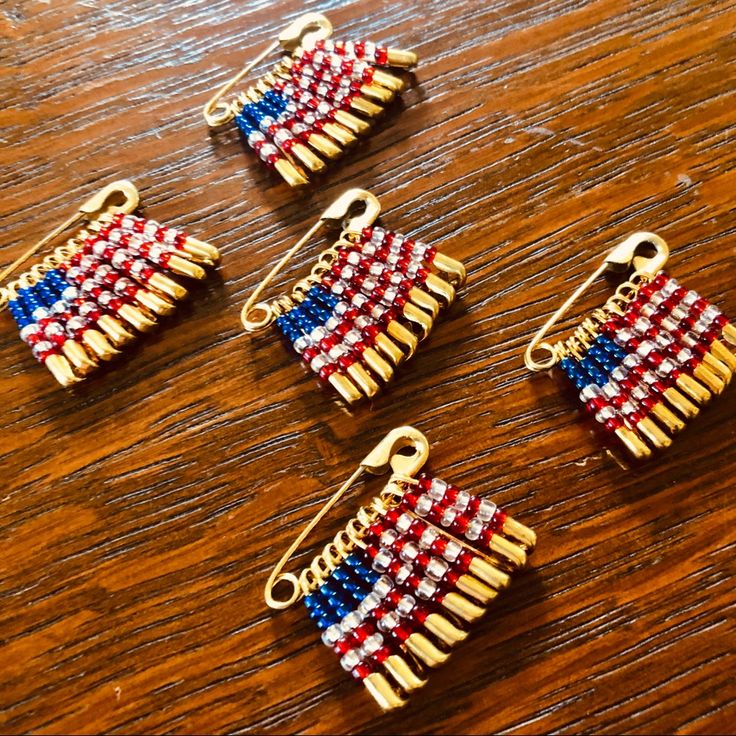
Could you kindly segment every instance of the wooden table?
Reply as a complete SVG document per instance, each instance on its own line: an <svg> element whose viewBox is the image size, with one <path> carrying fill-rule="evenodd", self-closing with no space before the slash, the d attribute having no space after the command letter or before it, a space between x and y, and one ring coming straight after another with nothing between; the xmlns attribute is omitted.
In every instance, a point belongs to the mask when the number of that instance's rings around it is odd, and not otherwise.
<svg viewBox="0 0 736 736"><path fill-rule="evenodd" d="M734 73L736 6L727 2L464 2L460 0L349 2L76 2L53 0L0 9L2 40L2 262L8 262L107 181L128 176L139 185L145 215L187 228L223 249L222 267L163 329L141 341L118 363L71 393L59 389L18 338L6 313L0 343L2 494L0 729L5 732L489 733L493 732L736 733L734 637L736 515L732 507L736 391L710 406L665 455L639 468L626 468L601 445L554 379L526 372L520 355L535 329L613 244L635 230L656 231L672 244L671 273L734 313ZM273 615L261 597L267 574L295 534L385 432L409 422L430 437L432 471L474 492L489 494L539 533L539 547L528 570L404 711L386 716L347 678L300 607ZM369 188L381 197L386 225L430 242L467 265L470 278L457 304L384 395L350 412L320 390L274 336L245 337L237 315L246 295L327 204L350 185ZM264 170L232 132L210 137L199 112L208 95L305 8L328 12L339 37L372 38L419 52L416 83L374 135L349 154L314 188L297 195ZM378 481L359 487L325 523L308 553L333 534L359 501L379 488ZM281 284L303 272L327 237L298 255ZM609 288L601 282L586 306L601 304Z"/></svg>

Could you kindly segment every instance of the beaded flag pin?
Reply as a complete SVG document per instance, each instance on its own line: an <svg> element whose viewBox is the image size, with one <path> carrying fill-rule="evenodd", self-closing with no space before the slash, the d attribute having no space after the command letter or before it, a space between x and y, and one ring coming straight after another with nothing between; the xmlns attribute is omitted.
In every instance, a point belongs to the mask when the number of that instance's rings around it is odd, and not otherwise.
<svg viewBox="0 0 736 736"><path fill-rule="evenodd" d="M736 356L725 344L736 345L736 329L718 308L662 271L669 256L669 248L663 239L651 233L636 233L613 250L603 263L548 321L529 346L524 357L527 367L534 371L544 371L558 364L579 392L580 401L606 431L617 436L636 459L649 458L653 450L670 446L673 435L684 428L686 420L694 418L713 395L722 393L736 367ZM634 271L602 308L593 312L568 339L551 345L542 341L549 331L601 274L607 270L624 271L633 267ZM653 255L638 255L644 247L654 248ZM547 352L545 359L534 355L539 351Z"/></svg>
<svg viewBox="0 0 736 736"><path fill-rule="evenodd" d="M187 290L165 272L200 280L206 276L202 266L211 266L219 260L219 252L210 245L152 221L133 215L139 201L139 193L131 182L123 180L108 185L81 206L78 212L31 248L0 274L0 283L36 253L74 224L86 221L74 237L0 290L0 311L7 308L17 324L21 339L30 346L35 357L48 368L59 383L66 387L83 379L103 361L111 360L123 345L133 339L136 331L147 332L155 326L158 317L172 313L176 302L187 295Z"/></svg>
<svg viewBox="0 0 736 736"><path fill-rule="evenodd" d="M248 144L268 166L276 170L290 186L301 186L308 183L310 174L326 169L326 162L340 156L344 149L357 141L357 136L369 132L372 122L405 86L403 79L376 67L410 68L418 62L413 52L381 47L371 42L331 41L332 27L326 16L310 12L290 24L268 48L223 86L204 106L204 117L210 128L218 128L234 120ZM280 47L285 53L277 64L255 84L229 102L222 100L260 61Z"/></svg>
<svg viewBox="0 0 736 736"><path fill-rule="evenodd" d="M392 378L395 367L415 352L419 341L427 337L440 310L453 302L456 288L465 282L465 269L461 263L438 252L434 248L373 225L380 212L380 201L368 191L353 189L340 196L323 214L317 222L285 255L256 289L244 305L241 318L247 332L259 331L274 323L304 362L349 403L373 396ZM263 290L302 246L326 223L343 220L342 235L333 246L323 251L308 276L297 282L289 296L283 295L270 302L255 303ZM359 202L365 206L362 214L351 216L350 212Z"/></svg>
<svg viewBox="0 0 736 736"><path fill-rule="evenodd" d="M489 603L510 584L510 573L524 566L536 543L536 535L490 501L471 494L441 480L419 472L428 459L429 447L425 436L410 426L390 431L294 541L270 575L265 588L266 603L273 609L286 609L302 598L309 614L322 633L322 641L340 657L340 665L364 686L385 711L406 704L405 696L425 684L425 668L435 668L446 661L453 646L467 638L470 624L482 616ZM324 516L363 473L382 474L390 470L392 474L382 492L358 512L311 563L297 575L282 570ZM275 586L289 587L288 597L275 597Z"/></svg>

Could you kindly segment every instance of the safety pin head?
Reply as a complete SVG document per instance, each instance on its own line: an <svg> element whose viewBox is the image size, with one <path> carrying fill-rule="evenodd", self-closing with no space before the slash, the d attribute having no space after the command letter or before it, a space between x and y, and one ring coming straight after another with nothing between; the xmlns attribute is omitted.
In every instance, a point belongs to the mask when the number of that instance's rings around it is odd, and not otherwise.
<svg viewBox="0 0 736 736"><path fill-rule="evenodd" d="M83 203L79 208L80 213L91 218L95 217L105 212L112 214L121 213L129 214L135 211L139 203L139 194L137 189L130 180L118 180L106 186Z"/></svg>
<svg viewBox="0 0 736 736"><path fill-rule="evenodd" d="M608 270L622 272L632 269L636 272L651 275L658 273L666 264L670 252L667 243L659 236L653 233L645 232L639 232L633 234L613 249L606 258L605 262ZM653 255L645 255L640 252L647 245L654 247Z"/></svg>
<svg viewBox="0 0 736 736"><path fill-rule="evenodd" d="M299 46L306 43L311 44L317 41L326 39L331 36L333 28L329 20L322 14L313 12L302 15L285 28L278 36L279 44L284 50L293 51Z"/></svg>
<svg viewBox="0 0 736 736"><path fill-rule="evenodd" d="M362 461L361 465L366 471L376 475L384 474L390 469L394 475L413 478L427 461L429 454L429 445L427 439L421 432L410 426L403 426L393 430L381 440L378 444Z"/></svg>
<svg viewBox="0 0 736 736"><path fill-rule="evenodd" d="M323 222L329 221L342 222L343 233L360 234L364 228L368 227L374 223L380 214L381 210L380 202L376 196L366 190L355 188L345 192L324 211L320 219ZM351 211L361 202L364 206L364 210L358 214L350 216Z"/></svg>

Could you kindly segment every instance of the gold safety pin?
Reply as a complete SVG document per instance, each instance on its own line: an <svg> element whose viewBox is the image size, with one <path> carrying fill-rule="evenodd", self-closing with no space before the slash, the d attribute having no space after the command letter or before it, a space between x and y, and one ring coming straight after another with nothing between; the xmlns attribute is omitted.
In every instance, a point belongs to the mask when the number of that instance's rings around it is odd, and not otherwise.
<svg viewBox="0 0 736 736"><path fill-rule="evenodd" d="M269 576L264 593L265 600L268 606L274 609L286 609L299 599L302 593L298 576L282 570L313 530L360 476L366 472L376 475L382 475L390 469L396 478L413 478L426 462L429 454L429 445L425 436L413 427L403 426L389 432L362 461L350 478L339 488L301 532L278 562ZM278 600L273 595L274 588L281 583L289 583L292 587L290 598ZM410 454L399 454L409 448L414 451Z"/></svg>
<svg viewBox="0 0 736 736"><path fill-rule="evenodd" d="M123 212L127 214L133 212L139 204L139 194L133 183L128 180L118 180L106 186L83 203L73 215L31 247L0 273L0 284L46 245L71 226L84 219L91 219L105 211L111 213ZM0 290L0 311L7 305L7 300L12 284ZM119 199L120 194L124 199L120 205L109 205L110 200Z"/></svg>
<svg viewBox="0 0 736 736"><path fill-rule="evenodd" d="M294 21L280 33L277 40L272 43L252 61L247 64L244 68L222 86L206 104L203 110L204 118L210 127L220 127L233 119L235 112L230 104L221 102L222 98L257 65L270 54L280 47L285 51L293 51L301 44L307 42L311 43L329 38L333 29L331 24L325 16L318 13L307 13Z"/></svg>
<svg viewBox="0 0 736 736"><path fill-rule="evenodd" d="M318 220L298 242L294 244L256 288L246 302L241 312L241 321L246 331L255 332L267 327L275 318L272 306L266 302L256 303L262 292L298 251L328 222L343 222L343 234L360 234L364 228L373 224L380 214L381 208L378 198L370 192L360 189L352 189L345 192L326 209ZM360 214L347 219L352 208L359 202L365 203L365 210ZM253 312L263 312L263 316L259 319L253 317Z"/></svg>
<svg viewBox="0 0 736 736"><path fill-rule="evenodd" d="M558 362L559 356L554 346L542 341L550 331L600 276L607 271L623 272L633 267L635 272L647 275L653 275L663 268L669 257L669 248L666 242L656 234L647 232L639 232L632 235L613 249L595 271L564 303L547 321L534 337L524 353L524 360L527 368L536 372L548 370ZM651 256L637 255L640 247L648 244L654 246L656 253ZM541 350L548 353L548 357L536 359L534 353Z"/></svg>

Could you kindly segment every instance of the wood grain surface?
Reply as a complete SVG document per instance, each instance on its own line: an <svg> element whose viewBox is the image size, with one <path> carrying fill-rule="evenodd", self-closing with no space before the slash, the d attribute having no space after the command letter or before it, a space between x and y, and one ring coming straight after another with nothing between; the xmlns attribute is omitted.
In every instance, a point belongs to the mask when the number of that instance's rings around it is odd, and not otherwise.
<svg viewBox="0 0 736 736"><path fill-rule="evenodd" d="M663 457L631 469L603 447L554 377L527 373L520 355L535 329L611 246L634 230L655 230L672 245L671 273L735 314L734 290L736 6L733 2L529 0L254 1L7 0L0 5L0 226L3 264L71 213L77 203L114 178L129 177L140 187L144 215L182 227L222 248L223 265L158 332L142 340L117 363L72 392L62 391L22 344L8 314L0 315L1 458L0 555L0 731L11 733L346 733L736 733L734 438L736 390L714 402ZM531 565L404 711L386 716L347 678L300 606L273 615L261 596L268 572L296 533L385 431L408 422L423 430L432 443L431 470L471 491L489 495L538 532L539 544ZM350 185L369 188L382 198L385 225L431 243L467 264L469 280L456 305L384 395L350 412L324 393L272 334L249 338L240 329L239 310L250 289L327 204ZM212 91L304 10L328 12L339 37L381 40L419 52L416 80L375 132L307 192L293 193L264 170L233 132L209 135L199 110ZM308 553L333 534L378 481L362 485L325 521ZM297 257L280 284L299 276L329 239L326 235ZM586 305L599 305L611 289L602 281Z"/></svg>

